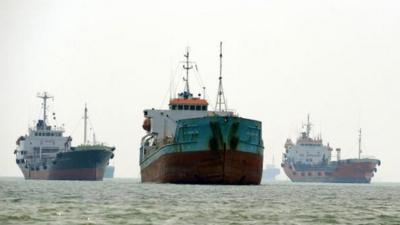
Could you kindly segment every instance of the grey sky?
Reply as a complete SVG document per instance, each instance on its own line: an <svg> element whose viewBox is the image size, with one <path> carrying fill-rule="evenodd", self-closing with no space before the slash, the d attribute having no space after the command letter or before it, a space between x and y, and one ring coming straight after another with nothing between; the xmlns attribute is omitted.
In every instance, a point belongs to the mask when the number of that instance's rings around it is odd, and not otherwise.
<svg viewBox="0 0 400 225"><path fill-rule="evenodd" d="M400 1L347 0L261 1L204 0L200 1L100 1L34 1L2 0L0 4L0 130L0 176L21 176L13 154L16 139L27 132L28 125L40 115L40 101L35 96L38 91L48 91L56 97L49 110L57 112L58 124L66 124L67 135L72 135L75 145L82 141L82 125L77 128L77 123L81 120L84 103L88 103L89 115L99 139L117 147L115 160L116 176L139 177L138 152L140 140L144 133L141 127L143 119L142 109L166 107L171 74L181 60L186 46L190 46L193 59L198 63L202 81L207 87L207 94L213 107L218 83L218 43L224 41L224 86L229 107L234 109L242 116L263 121L263 136L266 149L265 162L270 163L272 152L279 163L286 137L295 138L307 113L311 114L315 134L322 133L323 141L342 148L342 157L355 157L357 153L357 131L361 125L364 132L364 150L366 155L373 155L383 161L374 180L387 181L400 181L399 171L400 111L399 97L400 93ZM197 79L192 75L192 86L201 92Z"/></svg>

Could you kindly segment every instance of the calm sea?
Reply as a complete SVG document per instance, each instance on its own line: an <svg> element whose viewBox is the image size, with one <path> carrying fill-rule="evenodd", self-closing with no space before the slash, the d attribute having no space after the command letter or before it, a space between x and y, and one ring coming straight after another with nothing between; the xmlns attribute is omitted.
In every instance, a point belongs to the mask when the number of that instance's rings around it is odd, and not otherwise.
<svg viewBox="0 0 400 225"><path fill-rule="evenodd" d="M112 179L101 182L59 181L26 181L21 178L0 178L0 224L127 224L281 224L400 224L400 184L382 183L367 185L341 184L295 184L287 182L280 182L264 184L259 186L219 186L197 185L142 184L137 180L129 179Z"/></svg>

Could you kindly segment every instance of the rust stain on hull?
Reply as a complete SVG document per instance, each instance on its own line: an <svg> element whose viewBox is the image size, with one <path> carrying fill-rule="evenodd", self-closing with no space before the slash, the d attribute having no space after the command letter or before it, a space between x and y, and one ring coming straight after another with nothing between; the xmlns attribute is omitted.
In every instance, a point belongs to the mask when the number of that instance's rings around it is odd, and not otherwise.
<svg viewBox="0 0 400 225"><path fill-rule="evenodd" d="M170 153L162 156L145 168L141 169L141 178L142 182L171 183L194 184L250 184L257 185L261 183L263 159L262 155L234 150L206 150L208 151Z"/></svg>

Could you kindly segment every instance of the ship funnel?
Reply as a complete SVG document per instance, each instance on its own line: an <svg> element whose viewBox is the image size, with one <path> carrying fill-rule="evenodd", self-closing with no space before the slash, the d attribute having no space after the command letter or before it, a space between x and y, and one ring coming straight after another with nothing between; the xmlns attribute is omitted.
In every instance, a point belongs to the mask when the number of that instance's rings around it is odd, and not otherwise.
<svg viewBox="0 0 400 225"><path fill-rule="evenodd" d="M340 148L336 148L337 156L337 161L340 161L341 157L341 149Z"/></svg>

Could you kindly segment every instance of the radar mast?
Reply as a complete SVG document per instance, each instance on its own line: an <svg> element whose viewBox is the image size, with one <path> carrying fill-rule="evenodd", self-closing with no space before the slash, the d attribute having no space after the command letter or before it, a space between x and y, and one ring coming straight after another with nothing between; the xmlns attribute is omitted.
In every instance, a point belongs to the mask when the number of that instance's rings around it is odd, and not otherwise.
<svg viewBox="0 0 400 225"><path fill-rule="evenodd" d="M189 70L193 68L193 67L194 66L190 65L189 56L189 47L187 47L186 52L187 53L183 56L186 58L185 65L183 65L183 67L186 71L186 78L184 78L185 83L184 98L188 98L190 96L189 81Z"/></svg>
<svg viewBox="0 0 400 225"><path fill-rule="evenodd" d="M44 93L39 93L38 92L37 97L42 99L43 101L43 122L46 128L47 122L46 124L47 120L47 100L49 99L53 99L53 96L51 96L46 92L42 92Z"/></svg>
<svg viewBox="0 0 400 225"><path fill-rule="evenodd" d="M305 125L306 129L306 136L309 137L310 137L310 134L312 125L310 121L310 114L307 114L307 122L304 126L303 124L303 128Z"/></svg>

